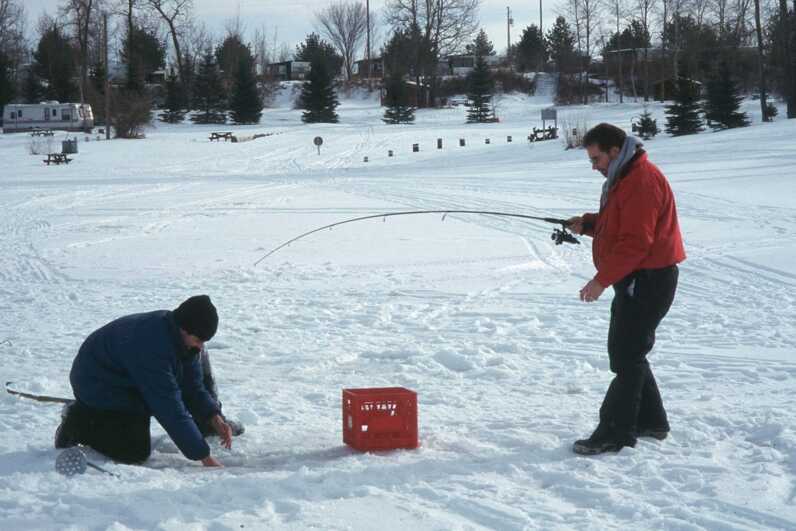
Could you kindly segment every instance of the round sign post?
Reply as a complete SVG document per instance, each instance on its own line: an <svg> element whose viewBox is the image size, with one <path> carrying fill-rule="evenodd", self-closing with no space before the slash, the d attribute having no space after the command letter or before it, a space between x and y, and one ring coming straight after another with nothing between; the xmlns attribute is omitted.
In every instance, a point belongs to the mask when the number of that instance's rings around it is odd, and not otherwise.
<svg viewBox="0 0 796 531"><path fill-rule="evenodd" d="M320 155L320 148L323 143L323 141L322 137L318 136L316 136L313 141L318 150L318 155Z"/></svg>

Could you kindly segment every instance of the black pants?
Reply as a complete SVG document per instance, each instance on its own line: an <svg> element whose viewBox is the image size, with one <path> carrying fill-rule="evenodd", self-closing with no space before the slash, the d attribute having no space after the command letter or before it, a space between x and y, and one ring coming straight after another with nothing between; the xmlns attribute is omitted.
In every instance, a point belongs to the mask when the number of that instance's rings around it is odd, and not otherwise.
<svg viewBox="0 0 796 531"><path fill-rule="evenodd" d="M614 285L615 296L611 306L611 315L608 339L608 349L611 370L616 375L609 387L600 410L600 425L597 430L625 445L635 446L637 432L648 428L668 431L669 423L655 379L646 357L654 346L656 329L670 308L674 299L679 271L675 264L667 268L637 271Z"/></svg>
<svg viewBox="0 0 796 531"><path fill-rule="evenodd" d="M118 462L130 464L143 462L151 455L150 416L110 411L102 411L91 408L79 401L70 405L63 425L73 437L77 443L88 446Z"/></svg>

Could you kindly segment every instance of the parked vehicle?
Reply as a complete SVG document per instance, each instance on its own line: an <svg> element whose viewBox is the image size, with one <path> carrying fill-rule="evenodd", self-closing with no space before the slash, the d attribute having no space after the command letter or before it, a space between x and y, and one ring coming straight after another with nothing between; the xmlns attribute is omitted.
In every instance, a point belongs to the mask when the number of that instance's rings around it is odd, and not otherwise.
<svg viewBox="0 0 796 531"><path fill-rule="evenodd" d="M79 131L90 132L94 126L94 119L92 109L89 104L70 103L60 103L55 100L38 104L9 104L5 106L3 113L3 133L20 132L27 132L44 129L52 130Z"/></svg>

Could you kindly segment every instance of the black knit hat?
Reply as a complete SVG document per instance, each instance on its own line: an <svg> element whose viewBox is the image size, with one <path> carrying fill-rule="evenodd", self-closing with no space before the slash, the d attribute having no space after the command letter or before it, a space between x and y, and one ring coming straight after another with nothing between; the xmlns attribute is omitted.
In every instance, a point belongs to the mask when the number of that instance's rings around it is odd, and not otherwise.
<svg viewBox="0 0 796 531"><path fill-rule="evenodd" d="M215 335L218 325L218 314L208 295L197 295L186 300L173 312L175 320L178 326L186 332L199 338L204 341L208 341Z"/></svg>

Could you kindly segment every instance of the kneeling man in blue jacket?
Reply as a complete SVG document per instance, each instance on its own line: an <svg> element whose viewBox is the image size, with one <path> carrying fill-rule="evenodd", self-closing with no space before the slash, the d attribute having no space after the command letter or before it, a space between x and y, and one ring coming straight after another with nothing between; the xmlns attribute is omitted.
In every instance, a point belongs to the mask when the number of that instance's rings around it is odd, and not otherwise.
<svg viewBox="0 0 796 531"><path fill-rule="evenodd" d="M211 426L219 436L224 446L229 449L232 443L232 430L221 414L220 405L203 383L200 353L216 332L218 325L217 311L207 294L189 298L172 311L165 310L129 315L115 320L93 332L82 344L72 366L70 378L75 400L66 410L55 437L55 448L64 448L80 444L86 445L118 462L137 463L145 461L151 454L150 419L154 416L187 459L202 461L203 466L223 466L212 455L199 427Z"/></svg>

